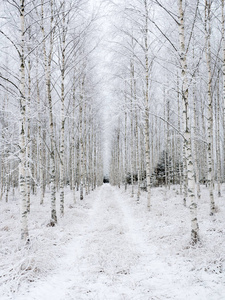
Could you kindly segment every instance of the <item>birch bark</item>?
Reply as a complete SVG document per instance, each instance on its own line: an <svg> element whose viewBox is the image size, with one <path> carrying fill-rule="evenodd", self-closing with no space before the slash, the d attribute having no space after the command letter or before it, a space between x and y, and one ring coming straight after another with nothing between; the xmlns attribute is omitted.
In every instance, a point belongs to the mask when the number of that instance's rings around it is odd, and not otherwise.
<svg viewBox="0 0 225 300"><path fill-rule="evenodd" d="M48 55L47 54L45 41L46 39L46 35L44 25L44 0L42 0L41 5L41 21L42 23L41 27L43 36L43 51L44 57L45 75L46 87L48 103L49 115L49 120L50 142L50 179L51 201L51 219L50 223L52 227L57 223L56 204L56 185L55 168L56 170L55 163L55 159L54 138L54 130L53 109L51 91L51 68L53 49L53 20L54 16L53 5L53 0L50 3L51 7L50 28L50 34L49 32L50 40L50 47Z"/></svg>
<svg viewBox="0 0 225 300"><path fill-rule="evenodd" d="M130 161L131 185L131 197L135 196L134 195L134 140L133 135L134 131L133 126L133 106L134 88L134 65L132 60L131 59L130 66L131 77L130 82L131 91L130 100L130 145L131 157Z"/></svg>
<svg viewBox="0 0 225 300"><path fill-rule="evenodd" d="M223 179L225 182L225 25L224 8L224 0L221 0L222 18L221 22L222 24L222 60L223 66L222 64L223 80L223 142L224 146L223 151L224 149L224 155L223 160L224 158L223 165Z"/></svg>
<svg viewBox="0 0 225 300"><path fill-rule="evenodd" d="M149 138L149 53L148 30L149 32L148 23L148 19L149 21L148 14L149 16L148 9L147 0L144 0L145 12L145 19L144 40L144 48L145 54L144 52L145 58L145 113L144 111L145 121L144 131L145 141L145 149L146 169L147 190L147 207L150 211L151 205L151 196L150 175L150 159Z"/></svg>
<svg viewBox="0 0 225 300"><path fill-rule="evenodd" d="M198 126L197 117L197 111L196 104L197 100L195 96L195 87L194 85L193 94L193 103L194 121L194 152L195 170L196 178L197 192L197 196L199 200L201 197L200 185L199 180L199 169L197 157L198 150L197 147L198 143L197 142L197 124Z"/></svg>
<svg viewBox="0 0 225 300"><path fill-rule="evenodd" d="M135 136L136 152L136 156L137 172L137 181L138 179L137 188L137 201L141 200L140 199L140 167L139 150L139 138L138 121L138 108L136 104L135 113ZM136 101L137 103L137 98Z"/></svg>
<svg viewBox="0 0 225 300"><path fill-rule="evenodd" d="M80 200L83 200L83 191L84 169L83 171L84 165L84 153L83 134L83 125L82 121L83 115L83 108L84 94L83 96L84 90L84 78L83 78L81 86L80 100L79 109L79 139L80 157Z"/></svg>
<svg viewBox="0 0 225 300"><path fill-rule="evenodd" d="M182 171L181 161L182 161L182 154L180 153L184 152L182 150L182 144L180 136L179 137L178 146L178 150L179 168L179 179L180 193L181 196L182 192L182 182L184 179L184 175L182 174L184 172L184 163L183 164L183 172ZM177 75L177 92L178 110L178 131L181 132L181 121L180 98L179 86L179 82L178 73ZM183 203L186 203L186 199L185 202L183 199ZM183 161L184 162L184 159Z"/></svg>
<svg viewBox="0 0 225 300"><path fill-rule="evenodd" d="M124 139L125 155L125 166L124 170L125 176L124 180L125 182L125 192L127 189L127 100L126 85L125 86L125 117L124 115L125 119L124 122L125 126L124 131L125 131L124 135Z"/></svg>
<svg viewBox="0 0 225 300"><path fill-rule="evenodd" d="M5 152L6 154L5 139L5 105L6 94L3 99L2 106L2 124L3 122L1 137L4 144L2 147L1 156L1 189L0 200L2 200L5 188L4 171L6 162L5 161L6 157Z"/></svg>
<svg viewBox="0 0 225 300"><path fill-rule="evenodd" d="M194 74L193 81L193 104L194 122L194 149L193 154L194 152L195 170L196 178L197 192L197 196L199 200L201 197L201 193L199 179L199 167L197 157L198 149L197 136L198 132L197 128L198 124L197 107L196 107L197 105L196 90L196 78ZM193 50L193 60L194 62L195 54L194 47Z"/></svg>
<svg viewBox="0 0 225 300"><path fill-rule="evenodd" d="M61 104L61 121L60 142L60 214L62 218L64 215L64 172L65 174L64 165L64 157L65 129L65 52L66 50L65 45L66 39L65 18L65 1L63 1L62 23L62 43L61 48L62 46L61 53Z"/></svg>
<svg viewBox="0 0 225 300"><path fill-rule="evenodd" d="M210 40L211 32L210 17L211 11L210 13L211 7L211 1L205 0L205 29L206 47L205 52L208 71L208 92L207 90L208 98L208 114L207 121L208 143L208 180L209 184L210 204L210 215L214 215L215 211L215 204L213 190L213 153L212 149L213 145L213 107L212 86L211 61L211 44Z"/></svg>
<svg viewBox="0 0 225 300"><path fill-rule="evenodd" d="M25 242L25 243L29 242L28 226L27 221L27 204L26 181L26 131L25 133L26 125L26 107L25 84L25 57L24 53L25 47L25 0L20 0L20 29L21 33L20 56L20 113L21 117L20 122L20 129L19 138L20 152L19 156L20 160L19 167L19 175L20 197L20 204L21 226L21 240Z"/></svg>
<svg viewBox="0 0 225 300"><path fill-rule="evenodd" d="M42 205L44 201L44 181L43 166L43 162L42 143L42 132L41 119L41 115L42 107L40 99L40 91L38 73L38 68L39 64L38 53L36 56L37 61L36 62L37 66L36 67L36 84L37 94L38 118L39 121L38 126L38 136L37 141L38 153L39 167L39 171L40 197L40 204Z"/></svg>
<svg viewBox="0 0 225 300"><path fill-rule="evenodd" d="M219 79L217 82L217 94L216 113L216 124L215 122L216 128L216 150L217 156L216 154L217 162L217 185L218 197L221 197L221 159L220 140L220 102L220 94L219 83Z"/></svg>
<svg viewBox="0 0 225 300"><path fill-rule="evenodd" d="M75 168L76 164L75 163L75 106L76 102L75 83L75 75L74 73L73 80L73 106L72 123L72 152L71 156L72 162L72 182L73 200L74 204L76 203L75 184L75 174L76 176Z"/></svg>
<svg viewBox="0 0 225 300"><path fill-rule="evenodd" d="M191 228L191 240L192 244L196 244L199 239L199 235L198 232L199 230L197 218L197 203L195 195L195 186L194 169L194 165L191 148L191 134L189 125L190 119L190 115L188 97L188 93L187 70L187 64L185 42L184 21L183 0L178 0L178 4L179 12L178 10L179 20L179 28L180 50L181 77L182 81L182 95L183 109L185 118L184 123L184 132L185 142L184 140L185 148L185 155L187 162L187 168L188 188L189 194L188 196L190 200Z"/></svg>
<svg viewBox="0 0 225 300"><path fill-rule="evenodd" d="M31 138L30 134L31 128L31 122L30 118L31 108L30 110L31 102L31 65L30 56L28 59L28 91L26 107L26 119L27 117L26 124L26 128L27 132L26 137L26 175L27 195L27 210L29 214L30 212L30 200L31 182L31 166L30 162L31 158ZM30 51L30 47L28 47L28 52ZM29 31L29 39L30 37L30 29Z"/></svg>

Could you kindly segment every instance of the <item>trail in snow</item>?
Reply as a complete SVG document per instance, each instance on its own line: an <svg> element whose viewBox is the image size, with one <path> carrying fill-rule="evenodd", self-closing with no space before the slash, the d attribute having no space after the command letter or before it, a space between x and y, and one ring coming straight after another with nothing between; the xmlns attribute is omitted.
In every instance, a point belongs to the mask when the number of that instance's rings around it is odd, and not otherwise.
<svg viewBox="0 0 225 300"><path fill-rule="evenodd" d="M166 261L162 261L159 256L157 246L152 244L149 238L149 232L143 231L143 229L135 217L135 212L129 205L126 194L122 194L119 190L105 184L98 190L93 198L93 203L82 224L79 228L74 228L74 237L67 247L66 255L58 260L58 266L53 273L43 280L33 283L30 287L29 292L24 292L16 297L16 300L70 300L97 299L104 300L123 299L130 300L134 299L138 300L191 299L207 299L207 296L203 293L206 298L197 295L195 289L190 290L185 278L182 278L182 271L176 266L169 265ZM154 228L149 228L149 231L154 230Z"/></svg>

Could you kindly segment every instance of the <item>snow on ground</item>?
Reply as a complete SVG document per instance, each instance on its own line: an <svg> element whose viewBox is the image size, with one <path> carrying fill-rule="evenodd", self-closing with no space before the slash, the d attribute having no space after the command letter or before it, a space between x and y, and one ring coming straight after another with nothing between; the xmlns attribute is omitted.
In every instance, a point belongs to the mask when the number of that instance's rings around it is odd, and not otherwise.
<svg viewBox="0 0 225 300"><path fill-rule="evenodd" d="M20 300L81 300L85 299L114 300L154 300L158 299L197 300L214 300L225 299L225 215L224 198L216 199L218 213L213 218L209 216L209 198L207 190L203 189L202 197L199 203L199 221L201 241L197 247L190 247L190 231L189 210L182 205L182 197L177 194L176 187L171 187L170 191L163 188L152 188L152 210L148 212L146 206L146 194L142 193L139 204L135 199L130 197L130 192L105 184L83 200L73 204L71 191L67 190L65 200L65 216L55 228L47 227L50 201L47 194L44 206L39 206L37 196L32 198L31 215L29 221L31 244L26 248L21 248L19 242L18 198L11 196L9 203L0 203L1 210L0 231L0 300L7 300L11 299Z"/></svg>

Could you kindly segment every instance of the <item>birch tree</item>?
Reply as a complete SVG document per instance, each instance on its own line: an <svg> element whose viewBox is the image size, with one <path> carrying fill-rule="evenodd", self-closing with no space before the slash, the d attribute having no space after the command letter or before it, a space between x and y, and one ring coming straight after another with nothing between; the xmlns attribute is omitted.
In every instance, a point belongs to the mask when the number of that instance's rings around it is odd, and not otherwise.
<svg viewBox="0 0 225 300"><path fill-rule="evenodd" d="M21 38L19 54L20 58L20 116L21 114L20 121L20 129L19 142L20 152L19 175L20 195L21 207L20 211L21 215L21 240L27 243L29 240L28 228L27 219L27 215L28 211L27 211L26 176L26 131L25 133L26 125L26 106L25 83L25 0L21 0L20 3L19 14L20 12L20 22Z"/></svg>
<svg viewBox="0 0 225 300"><path fill-rule="evenodd" d="M205 0L205 25L206 47L206 51L205 49L208 74L208 89L207 93L208 97L208 114L207 118L208 124L207 123L208 139L208 180L209 184L210 202L210 215L214 215L215 211L215 205L213 191L213 152L212 148L213 144L213 107L212 86L212 82L211 61L211 44L210 40L211 30L210 18L211 10L211 1Z"/></svg>
<svg viewBox="0 0 225 300"><path fill-rule="evenodd" d="M199 239L199 230L197 218L197 203L195 193L194 164L192 154L191 136L190 125L190 114L188 94L188 90L187 67L187 49L185 43L185 36L184 19L183 0L178 0L179 18L179 27L180 49L180 57L181 71L182 89L181 91L182 95L184 124L185 150L185 154L187 162L187 170L188 186L189 196L191 204L190 203L191 223L191 238L192 244L196 244Z"/></svg>
<svg viewBox="0 0 225 300"><path fill-rule="evenodd" d="M222 62L223 86L223 128L224 136L223 134L224 144L223 151L225 155L225 25L224 8L224 0L221 0L221 21L222 27L221 25L222 41ZM225 180L225 156L224 154L223 171L224 169L223 177Z"/></svg>
<svg viewBox="0 0 225 300"><path fill-rule="evenodd" d="M65 76L65 61L66 41L66 34L65 21L66 23L65 16L65 1L63 1L62 4L62 33L61 40L62 38L61 45L61 121L60 142L60 212L61 216L64 216L64 158L65 128Z"/></svg>

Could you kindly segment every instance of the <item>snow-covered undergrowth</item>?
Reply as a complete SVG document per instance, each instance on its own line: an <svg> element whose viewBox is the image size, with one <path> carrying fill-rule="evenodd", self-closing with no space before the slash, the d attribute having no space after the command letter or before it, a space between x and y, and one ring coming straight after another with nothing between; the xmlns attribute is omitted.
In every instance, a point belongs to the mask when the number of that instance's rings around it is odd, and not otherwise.
<svg viewBox="0 0 225 300"><path fill-rule="evenodd" d="M0 300L3 294L10 295L16 295L22 284L35 281L41 278L45 278L56 266L58 258L63 256L65 252L65 247L69 241L73 238L73 225L81 226L83 220L83 216L86 209L86 204L82 203L78 205L73 205L69 191L65 198L66 202L65 211L66 216L62 219L58 218L58 225L55 227L49 227L48 225L50 218L50 193L46 193L44 205L40 205L38 196L32 196L31 212L29 218L29 232L30 244L24 248L20 243L19 203L17 197L10 197L9 203L1 202L0 237L1 241L0 248Z"/></svg>
<svg viewBox="0 0 225 300"><path fill-rule="evenodd" d="M209 217L209 195L206 189L202 188L202 197L199 201L199 211L200 243L193 248L190 244L190 219L189 210L183 206L181 196L177 194L176 186L168 190L164 188L152 188L152 210L147 212L145 192L142 194L138 204L135 198L130 198L130 192L105 184L83 200L73 204L71 192L67 189L65 199L65 217L59 220L58 225L54 227L47 227L50 217L50 195L46 194L44 206L40 206L38 196L32 196L31 214L29 218L30 246L23 248L19 242L19 207L17 197L10 196L9 203L1 202L0 235L0 299L33 300L66 300L99 299L104 300L121 299L152 300L156 299L199 300L215 300L224 299L225 291L225 216L224 197L216 198L217 212L215 217Z"/></svg>

